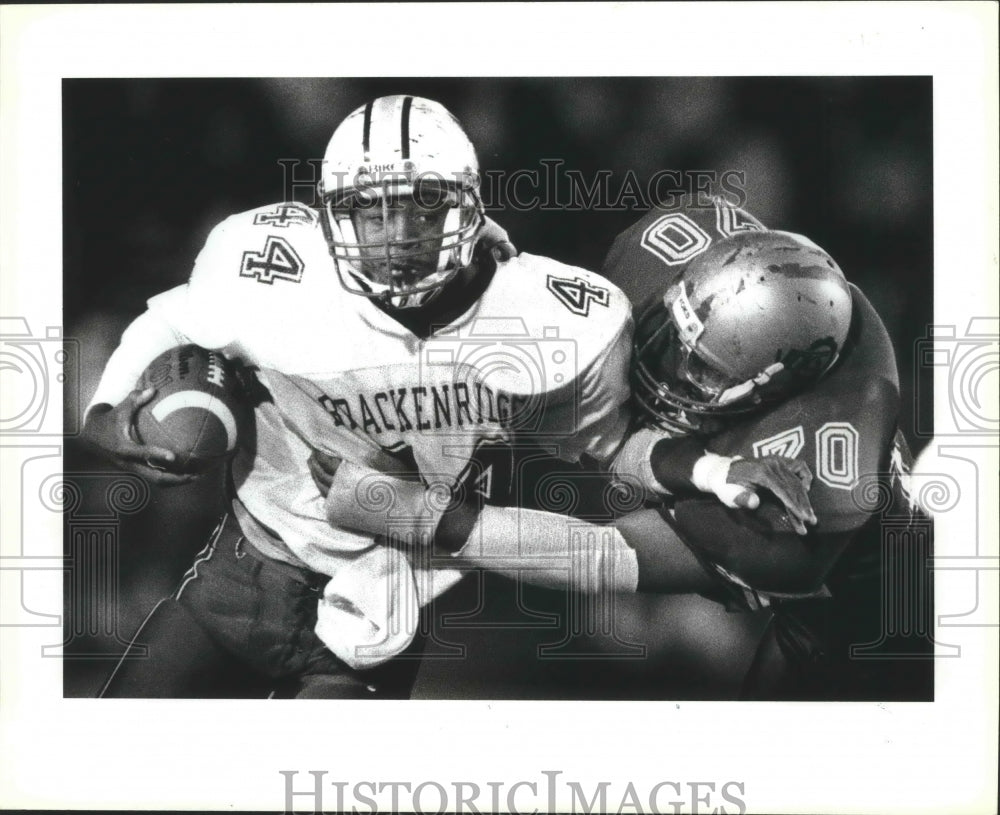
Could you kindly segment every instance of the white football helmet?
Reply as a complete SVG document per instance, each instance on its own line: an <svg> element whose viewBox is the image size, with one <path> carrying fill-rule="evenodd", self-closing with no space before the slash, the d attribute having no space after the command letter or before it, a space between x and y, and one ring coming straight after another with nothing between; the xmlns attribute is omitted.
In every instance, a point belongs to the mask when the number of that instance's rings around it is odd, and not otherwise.
<svg viewBox="0 0 1000 815"><path fill-rule="evenodd" d="M342 285L351 293L376 299L395 308L415 308L426 304L463 269L471 265L473 249L484 220L479 185L478 163L473 146L455 117L439 103L419 97L396 95L378 98L350 113L332 135L325 154L320 190L325 213L324 229ZM402 239L390 229L390 205L403 200L415 201L418 206L447 210L433 236ZM363 241L353 214L366 209L368 219L382 215L378 239ZM419 260L423 271L413 271Z"/></svg>

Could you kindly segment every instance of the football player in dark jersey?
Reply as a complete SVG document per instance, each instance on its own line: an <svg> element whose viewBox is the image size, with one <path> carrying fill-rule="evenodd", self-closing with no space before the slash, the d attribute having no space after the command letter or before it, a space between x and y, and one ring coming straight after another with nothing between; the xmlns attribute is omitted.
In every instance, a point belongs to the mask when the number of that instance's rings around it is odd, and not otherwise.
<svg viewBox="0 0 1000 815"><path fill-rule="evenodd" d="M905 489L911 454L899 428L899 381L892 342L878 314L856 285L835 285L840 271L830 256L802 236L767 230L746 212L716 200L712 207L650 212L617 238L601 270L639 304L633 365L633 395L651 424L673 430L679 437L702 437L711 453L750 458L775 453L805 462L813 475L809 497L818 522L804 536L795 534L779 509L768 505L751 514L678 493L671 508L659 512L718 583L709 593L736 607L772 607L772 618L744 684L744 698L791 699L932 699L933 692L931 521L911 503Z"/></svg>

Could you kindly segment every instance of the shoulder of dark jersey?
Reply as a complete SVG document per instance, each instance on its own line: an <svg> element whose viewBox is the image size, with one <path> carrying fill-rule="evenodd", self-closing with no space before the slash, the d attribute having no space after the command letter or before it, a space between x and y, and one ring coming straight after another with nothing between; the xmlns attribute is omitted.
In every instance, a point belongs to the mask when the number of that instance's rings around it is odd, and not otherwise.
<svg viewBox="0 0 1000 815"><path fill-rule="evenodd" d="M706 250L713 243L741 232L766 230L765 226L747 211L720 198L700 199L685 195L675 205L651 209L636 222L617 236L601 268L601 273L624 291L634 305L640 305L653 296L662 294L683 272L691 260Z"/></svg>
<svg viewBox="0 0 1000 815"><path fill-rule="evenodd" d="M886 380L899 392L899 378L894 348L888 332L882 320L868 299L856 285L849 284L853 309L851 330L836 371L842 380L854 379L863 380L878 376Z"/></svg>

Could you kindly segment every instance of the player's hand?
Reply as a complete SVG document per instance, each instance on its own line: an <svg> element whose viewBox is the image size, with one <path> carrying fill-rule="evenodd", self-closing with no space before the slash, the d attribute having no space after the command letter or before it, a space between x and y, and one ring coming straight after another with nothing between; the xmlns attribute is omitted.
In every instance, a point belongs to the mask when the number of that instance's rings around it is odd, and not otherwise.
<svg viewBox="0 0 1000 815"><path fill-rule="evenodd" d="M737 506L752 510L760 506L760 500L757 489L770 490L783 504L790 522L797 533L802 536L808 533L807 525L816 525L817 519L808 496L813 477L808 465L799 460L775 455L760 458L735 460L730 465L726 483L746 488L734 496L733 501Z"/></svg>
<svg viewBox="0 0 1000 815"><path fill-rule="evenodd" d="M343 459L319 450L314 449L308 460L309 471L321 495L326 498L333 482L334 477Z"/></svg>
<svg viewBox="0 0 1000 815"><path fill-rule="evenodd" d="M509 233L489 217L485 217L483 226L479 234L479 242L484 250L490 253L497 263L503 262L517 256L518 252L510 240Z"/></svg>
<svg viewBox="0 0 1000 815"><path fill-rule="evenodd" d="M133 391L117 406L97 405L89 413L83 434L85 440L120 468L137 474L154 484L165 486L175 486L189 483L197 479L199 475L171 472L176 456L172 451L158 446L147 445L139 441L135 429L136 416L140 409L152 399L156 392L155 388Z"/></svg>

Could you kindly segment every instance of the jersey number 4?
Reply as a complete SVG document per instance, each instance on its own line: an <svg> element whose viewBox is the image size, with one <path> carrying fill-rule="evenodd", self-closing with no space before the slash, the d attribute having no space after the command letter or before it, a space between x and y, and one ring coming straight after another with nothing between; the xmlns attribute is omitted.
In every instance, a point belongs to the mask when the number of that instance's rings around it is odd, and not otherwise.
<svg viewBox="0 0 1000 815"><path fill-rule="evenodd" d="M274 211L257 213L253 224L260 225L282 227L286 227L292 224L313 224L315 217L314 213L305 207L294 203L285 203L277 206Z"/></svg>
<svg viewBox="0 0 1000 815"><path fill-rule="evenodd" d="M547 289L565 306L573 313L582 316L589 316L590 308L592 303L607 307L609 303L610 291L606 288L590 284L584 278L574 278L569 280L548 275L546 283Z"/></svg>
<svg viewBox="0 0 1000 815"><path fill-rule="evenodd" d="M271 285L277 279L289 280L296 283L300 282L304 268L303 262L288 241L280 237L268 236L262 252L247 251L243 254L240 276L256 278L260 282Z"/></svg>

